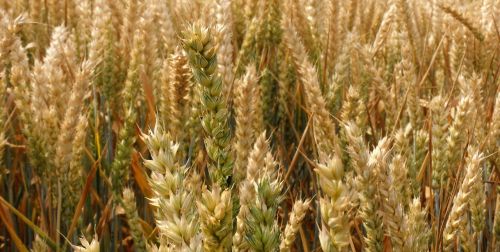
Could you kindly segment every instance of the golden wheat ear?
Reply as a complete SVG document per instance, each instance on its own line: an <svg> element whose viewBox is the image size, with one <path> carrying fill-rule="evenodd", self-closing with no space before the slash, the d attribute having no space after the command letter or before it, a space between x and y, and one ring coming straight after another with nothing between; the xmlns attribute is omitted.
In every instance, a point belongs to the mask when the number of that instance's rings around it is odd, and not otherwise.
<svg viewBox="0 0 500 252"><path fill-rule="evenodd" d="M236 183L244 179L248 163L248 157L252 148L252 145L257 134L250 125L254 122L256 113L254 110L254 103L256 103L255 90L257 87L257 78L255 69L252 67L248 67L244 77L235 81L236 89L236 96L234 102L236 120L235 139L234 149L236 154L236 160L233 174Z"/></svg>
<svg viewBox="0 0 500 252"><path fill-rule="evenodd" d="M290 250L301 225L312 203L311 198L306 200L297 200L294 204L287 224L281 238L280 251L285 252Z"/></svg>

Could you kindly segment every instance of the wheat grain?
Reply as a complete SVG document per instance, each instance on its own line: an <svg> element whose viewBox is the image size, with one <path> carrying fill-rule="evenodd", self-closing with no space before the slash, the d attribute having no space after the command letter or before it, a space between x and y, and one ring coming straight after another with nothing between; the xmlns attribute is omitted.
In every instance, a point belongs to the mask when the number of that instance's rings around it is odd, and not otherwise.
<svg viewBox="0 0 500 252"><path fill-rule="evenodd" d="M407 224L407 230L405 240L405 247L410 251L420 251L427 250L428 248L431 237L431 231L426 222L426 214L425 209L422 209L419 199L413 199L413 201L411 202L408 214L405 216Z"/></svg>
<svg viewBox="0 0 500 252"><path fill-rule="evenodd" d="M134 248L140 251L145 251L145 246L143 232L140 222L140 220L137 212L135 196L133 191L126 187L123 191L123 207L131 230L131 234L134 241Z"/></svg>
<svg viewBox="0 0 500 252"><path fill-rule="evenodd" d="M322 241L322 246L323 250L327 251L326 244L340 251L344 249L349 243L349 232L350 228L346 214L348 206L348 200L349 192L346 186L342 180L344 175L344 168L342 162L338 156L334 156L325 163L318 164L317 168L315 170L319 176L319 181L324 197L320 198L320 207L322 222L322 230L327 230L328 236L324 237L329 241Z"/></svg>
<svg viewBox="0 0 500 252"><path fill-rule="evenodd" d="M256 134L250 126L254 121L253 110L253 105L255 101L255 97L253 96L256 86L256 75L255 71L252 67L248 67L244 79L238 80L236 82L236 98L235 96L236 123L235 136L236 140L234 148L236 152L235 170L234 171L236 181L241 181L246 173L245 169L247 166L247 162L252 146Z"/></svg>
<svg viewBox="0 0 500 252"><path fill-rule="evenodd" d="M198 224L197 217L194 210L195 205L194 188L190 190L185 189L189 180L186 180L187 168L179 163L179 145L173 142L170 135L164 131L162 125L157 121L154 130L147 135L142 136L149 149L152 159L145 161L145 165L151 170L149 181L154 194L149 203L157 208L155 212L156 220L162 239L161 245L179 249L186 249L196 245L199 238L197 236Z"/></svg>
<svg viewBox="0 0 500 252"><path fill-rule="evenodd" d="M189 62L194 76L201 90L201 103L204 108L204 116L202 120L202 125L208 136L205 140L205 144L208 155L212 159L211 168L213 172L212 181L219 184L223 188L230 186L231 182L230 178L232 174L233 164L233 158L231 153L229 152L231 135L227 122L228 118L228 112L222 96L223 83L221 78L217 72L217 63L216 54L217 46L210 33L210 30L202 27L198 24L194 24L184 35L184 48L188 56Z"/></svg>
<svg viewBox="0 0 500 252"><path fill-rule="evenodd" d="M100 243L99 243L97 235L96 234L90 242L84 237L80 237L80 242L82 246L73 246L73 249L78 252L98 252L100 251L99 246L100 248Z"/></svg>
<svg viewBox="0 0 500 252"><path fill-rule="evenodd" d="M226 190L222 191L216 184L211 191L205 189L202 193L202 199L197 204L200 217L201 226L201 230L203 237L203 245L204 251L224 251L229 249L231 244L232 224L232 219L231 215L232 207L230 191Z"/></svg>
<svg viewBox="0 0 500 252"><path fill-rule="evenodd" d="M294 203L290 217L286 227L282 239L281 237L280 251L290 251L290 249L300 226L311 204L311 200L301 201L303 200L299 200Z"/></svg>
<svg viewBox="0 0 500 252"><path fill-rule="evenodd" d="M443 3L439 3L438 6L441 10L449 14L450 15L459 22L463 24L466 28L472 32L472 33L478 40L483 41L484 37L482 33L472 21L456 10L453 7Z"/></svg>
<svg viewBox="0 0 500 252"><path fill-rule="evenodd" d="M0 249L7 250L61 251L66 250L225 251L496 251L499 246L498 152L500 132L500 97L498 93L498 32L499 1L336 0L167 0L45 0L0 0L0 205ZM88 239L97 233L100 239L78 241L80 232Z"/></svg>
<svg viewBox="0 0 500 252"><path fill-rule="evenodd" d="M337 155L341 155L338 138L335 132L335 125L328 112L325 101L321 93L317 77L316 70L308 60L305 49L298 38L294 28L290 22L284 21L284 33L285 40L293 56L294 62L298 68L299 76L303 82L306 93L307 102L310 107L310 111L315 114L313 118L315 126L315 136L318 142L319 150L322 151L321 156L326 156L336 151Z"/></svg>
<svg viewBox="0 0 500 252"><path fill-rule="evenodd" d="M472 155L467 162L465 178L464 178L459 190L453 201L453 205L443 233L443 247L447 250L455 246L457 238L460 238L461 246L464 241L466 245L468 232L466 227L468 222L466 214L466 211L470 209L468 201L470 197L474 197L473 193L477 193L476 188L478 183L482 183L482 170L480 163L483 156L477 152L470 155Z"/></svg>

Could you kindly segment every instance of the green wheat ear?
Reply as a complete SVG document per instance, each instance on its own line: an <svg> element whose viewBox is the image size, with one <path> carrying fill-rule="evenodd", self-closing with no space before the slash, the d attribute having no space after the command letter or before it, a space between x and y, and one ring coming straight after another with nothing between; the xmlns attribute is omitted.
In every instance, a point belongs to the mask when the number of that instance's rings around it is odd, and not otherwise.
<svg viewBox="0 0 500 252"><path fill-rule="evenodd" d="M226 108L226 104L222 96L223 84L222 80L217 71L217 55L216 57L217 46L211 34L211 30L198 24L194 24L184 32L183 45L188 57L188 59L194 78L199 85L201 92L201 102L203 109L202 126L206 133L205 141L205 145L208 155L211 160L209 167L212 182L218 184L223 188L228 188L231 184L231 178L234 160L230 148L231 133L229 128L228 121L229 114Z"/></svg>

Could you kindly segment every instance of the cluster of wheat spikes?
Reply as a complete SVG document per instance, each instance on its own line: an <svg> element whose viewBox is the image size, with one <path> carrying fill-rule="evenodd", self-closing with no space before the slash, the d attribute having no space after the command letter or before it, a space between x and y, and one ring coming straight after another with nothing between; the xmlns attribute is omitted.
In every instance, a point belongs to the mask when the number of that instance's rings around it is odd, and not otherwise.
<svg viewBox="0 0 500 252"><path fill-rule="evenodd" d="M58 0L0 0L0 250L5 251L307 251L341 252L346 251L500 251L500 0Z"/></svg>

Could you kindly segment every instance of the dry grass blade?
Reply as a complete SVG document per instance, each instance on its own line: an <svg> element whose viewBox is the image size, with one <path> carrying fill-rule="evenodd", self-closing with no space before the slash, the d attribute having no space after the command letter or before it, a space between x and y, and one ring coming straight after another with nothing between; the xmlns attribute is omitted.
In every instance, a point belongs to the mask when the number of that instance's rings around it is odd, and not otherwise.
<svg viewBox="0 0 500 252"><path fill-rule="evenodd" d="M15 245L19 251L24 252L28 252L28 250L22 242L21 240L16 233L16 232L13 227L12 222L9 220L8 220L3 207L0 207L0 219L5 226ZM2 200L3 202L3 197Z"/></svg>
<svg viewBox="0 0 500 252"><path fill-rule="evenodd" d="M34 231L53 249L57 251L59 250L59 246L42 230L30 220L9 203L2 197L0 195L0 202L12 212L25 223ZM2 211L2 218L6 221L5 216L3 210ZM7 223L9 222L4 222Z"/></svg>
<svg viewBox="0 0 500 252"><path fill-rule="evenodd" d="M100 161L101 160L95 160L94 164L88 174L85 185L82 191L82 193L75 209L75 213L72 219L70 227L67 234L67 237L71 237L74 231L79 217L83 208L84 203L92 185L92 183L96 175L96 172L98 168Z"/></svg>
<svg viewBox="0 0 500 252"><path fill-rule="evenodd" d="M131 165L134 176L134 178L136 181L141 191L145 197L149 198L152 194L152 190L150 186L147 181L146 175L144 170L139 164L139 157L138 153L134 152L132 158Z"/></svg>
<svg viewBox="0 0 500 252"><path fill-rule="evenodd" d="M286 181L288 181L288 179L295 168L300 152L301 147L303 144L306 138L308 130L312 123L312 117L315 115L311 115L309 118L308 122L304 131L301 138L300 139L299 144L290 164L286 173L283 180Z"/></svg>

